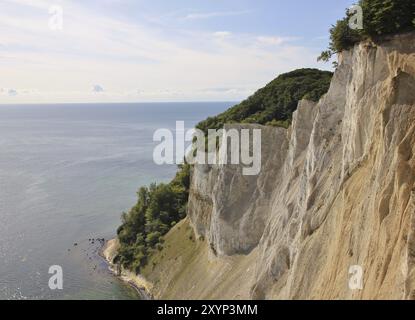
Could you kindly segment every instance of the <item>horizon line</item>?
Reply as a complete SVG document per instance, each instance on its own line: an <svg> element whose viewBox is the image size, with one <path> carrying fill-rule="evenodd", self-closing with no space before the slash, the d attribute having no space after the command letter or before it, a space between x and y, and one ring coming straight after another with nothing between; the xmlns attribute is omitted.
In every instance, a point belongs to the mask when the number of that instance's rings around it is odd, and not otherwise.
<svg viewBox="0 0 415 320"><path fill-rule="evenodd" d="M177 103L181 104L200 103L239 103L244 100L233 101L229 100L218 100L204 101L200 101L194 100L196 101L152 101L130 102L44 102L46 103L38 102L16 103L1 103L0 101L0 106L19 106L32 105L36 106L45 105L87 105L98 104L102 105L119 104L157 104L170 104Z"/></svg>

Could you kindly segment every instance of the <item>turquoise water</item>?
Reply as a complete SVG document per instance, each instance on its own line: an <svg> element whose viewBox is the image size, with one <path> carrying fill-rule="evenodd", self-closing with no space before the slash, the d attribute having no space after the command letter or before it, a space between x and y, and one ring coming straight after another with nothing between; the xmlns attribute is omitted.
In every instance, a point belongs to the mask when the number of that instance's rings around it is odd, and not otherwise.
<svg viewBox="0 0 415 320"><path fill-rule="evenodd" d="M155 130L161 128L175 129L175 121L185 121L186 128L191 128L199 121L226 110L232 103L156 103L149 104L28 105L0 106L0 299L137 299L137 295L133 289L116 279L110 274L104 261L98 256L99 242L92 243L90 239L114 237L116 228L120 223L120 214L130 208L136 200L135 193L140 186L171 179L176 171L176 166L156 166L151 158L155 144L152 139ZM48 270L51 265L60 265L63 270L63 290L50 290L48 285L49 277Z"/></svg>

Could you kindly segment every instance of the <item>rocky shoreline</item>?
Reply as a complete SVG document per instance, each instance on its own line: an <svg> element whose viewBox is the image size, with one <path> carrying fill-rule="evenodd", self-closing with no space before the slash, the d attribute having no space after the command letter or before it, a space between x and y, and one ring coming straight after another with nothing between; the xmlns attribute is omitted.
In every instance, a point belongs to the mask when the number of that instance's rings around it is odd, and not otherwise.
<svg viewBox="0 0 415 320"><path fill-rule="evenodd" d="M143 300L153 300L154 298L151 292L152 285L143 277L123 268L116 265L113 261L117 254L119 243L117 239L113 239L105 242L100 251L100 256L107 262L109 269L116 277L125 282L134 288L138 293L142 301Z"/></svg>

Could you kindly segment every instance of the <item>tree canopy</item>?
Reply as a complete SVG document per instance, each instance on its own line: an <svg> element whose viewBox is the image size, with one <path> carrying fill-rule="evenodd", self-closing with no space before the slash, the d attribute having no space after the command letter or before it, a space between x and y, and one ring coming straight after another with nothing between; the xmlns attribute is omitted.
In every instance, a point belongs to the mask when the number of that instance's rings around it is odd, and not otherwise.
<svg viewBox="0 0 415 320"><path fill-rule="evenodd" d="M298 103L301 99L306 98L317 102L328 90L332 76L331 72L314 69L299 69L294 71L280 75L263 88L259 90L253 95L241 103L233 107L221 114L215 117L210 117L196 126L205 132L209 129L221 129L225 123L253 123L267 125L277 125L287 127L290 123L292 117L292 113L296 110Z"/></svg>
<svg viewBox="0 0 415 320"><path fill-rule="evenodd" d="M127 213L123 213L122 218L122 224L118 229L117 233L120 241L120 248L117 259L124 266L138 273L142 267L146 265L148 256L152 251L161 249L163 242L162 238L175 224L186 216L186 209L188 198L190 182L190 167L188 164L179 166L179 170L174 179L169 184L153 184L148 187L144 187L140 188L137 194L138 198L137 204Z"/></svg>
<svg viewBox="0 0 415 320"><path fill-rule="evenodd" d="M342 19L337 21L330 30L330 41L329 48L320 55L319 60L329 61L333 54L349 49L359 42L367 39L371 39L376 42L384 36L402 33L415 30L415 0L359 0L358 5L362 8L363 18L363 24L361 29L350 29L349 22L352 16L347 9L346 16Z"/></svg>

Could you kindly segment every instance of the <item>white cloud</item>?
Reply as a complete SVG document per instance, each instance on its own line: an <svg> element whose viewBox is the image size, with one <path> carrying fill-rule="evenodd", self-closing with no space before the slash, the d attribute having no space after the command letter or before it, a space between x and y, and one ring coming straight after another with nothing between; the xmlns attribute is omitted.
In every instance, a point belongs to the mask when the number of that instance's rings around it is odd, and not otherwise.
<svg viewBox="0 0 415 320"><path fill-rule="evenodd" d="M237 16L247 14L250 12L248 11L224 11L220 12L200 12L190 13L185 16L185 19L191 19L189 20L200 19L205 19L221 17Z"/></svg>
<svg viewBox="0 0 415 320"><path fill-rule="evenodd" d="M220 39L226 38L232 35L232 33L227 31L217 31L219 32L215 32L214 35L215 37L222 38Z"/></svg>
<svg viewBox="0 0 415 320"><path fill-rule="evenodd" d="M13 97L28 95L37 95L38 93L37 91L33 89L15 88L0 88L0 96Z"/></svg>
<svg viewBox="0 0 415 320"><path fill-rule="evenodd" d="M94 85L92 91L96 93L100 93L105 91L104 90L102 86L98 85Z"/></svg>
<svg viewBox="0 0 415 320"><path fill-rule="evenodd" d="M39 9L47 9L52 5L51 2L52 1L42 0L4 0L2 1L11 3L28 7L31 7Z"/></svg>
<svg viewBox="0 0 415 320"><path fill-rule="evenodd" d="M251 35L225 31L209 32L174 30L174 38L164 32L139 23L124 21L91 11L70 1L59 0L64 12L63 31L52 32L48 27L48 6L56 1L38 0L5 0L0 3L0 37L2 44L0 48L0 87L27 88L24 94L17 88L18 96L1 95L0 103L17 102L94 102L171 100L217 100L242 99L255 89L266 84L278 74L303 66L317 66L315 59L318 53L294 44L289 39L276 36ZM105 82L105 91L98 95L91 88L91 84ZM208 90L203 88L232 88L226 91ZM23 13L25 6L30 6L31 10Z"/></svg>
<svg viewBox="0 0 415 320"><path fill-rule="evenodd" d="M293 37L288 37L270 36L259 36L258 38L257 36L257 41L262 44L266 45L277 46L287 42L297 40L297 38Z"/></svg>
<svg viewBox="0 0 415 320"><path fill-rule="evenodd" d="M8 91L8 95L10 96L14 96L18 95L18 92L17 91L13 89L9 89Z"/></svg>
<svg viewBox="0 0 415 320"><path fill-rule="evenodd" d="M18 95L18 91L15 89L4 88L0 88L0 95L9 96L9 97L13 97Z"/></svg>

